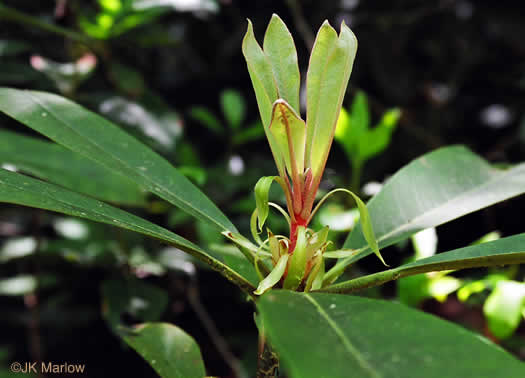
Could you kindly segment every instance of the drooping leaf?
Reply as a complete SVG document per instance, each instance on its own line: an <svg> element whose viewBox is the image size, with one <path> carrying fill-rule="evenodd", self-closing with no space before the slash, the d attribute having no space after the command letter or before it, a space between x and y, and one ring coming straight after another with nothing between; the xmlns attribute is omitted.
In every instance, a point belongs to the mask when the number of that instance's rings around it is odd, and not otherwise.
<svg viewBox="0 0 525 378"><path fill-rule="evenodd" d="M285 272L288 260L289 254L283 254L279 259L273 270L271 271L269 275L264 278L259 284L254 294L259 295L263 294L270 289L276 284L278 283L283 276Z"/></svg>
<svg viewBox="0 0 525 378"><path fill-rule="evenodd" d="M371 218L367 207L359 197L351 191L343 188L337 188L326 194L319 202L316 206L311 215L312 218L318 210L327 199L336 192L343 192L350 195L354 200L357 206L359 212L360 220L362 227L362 233L368 244L368 246L381 261L385 266L389 266L385 262L380 252L377 240L374 231ZM355 251L353 250L348 250L349 256L355 256ZM332 252L327 255L334 258L334 252ZM346 253L343 251L334 251L339 254Z"/></svg>
<svg viewBox="0 0 525 378"><path fill-rule="evenodd" d="M523 317L522 313L525 300L525 284L520 282L504 280L497 283L496 287L488 297L483 307L483 312L487 318L490 331L499 339L505 339L512 335L519 325Z"/></svg>
<svg viewBox="0 0 525 378"><path fill-rule="evenodd" d="M88 219L137 232L169 243L190 254L219 272L245 290L251 293L254 289L251 283L234 270L235 268L230 268L208 254L199 247L187 240L163 228L143 219L99 201L51 184L0 168L0 202L10 203L39 208Z"/></svg>
<svg viewBox="0 0 525 378"><path fill-rule="evenodd" d="M132 181L121 175L115 173L110 170L63 147L56 144L10 132L0 129L0 163L7 163L12 164L18 169L22 171L81 193L106 201L129 205L143 205L145 201L145 193Z"/></svg>
<svg viewBox="0 0 525 378"><path fill-rule="evenodd" d="M291 377L312 378L323 377L384 378L442 378L446 368L446 376L452 378L462 378L466 376L519 378L525 376L525 365L493 343L457 325L395 303L354 296L327 294L296 293L282 290L266 293L257 303L262 323L270 341L280 355L282 361Z"/></svg>
<svg viewBox="0 0 525 378"><path fill-rule="evenodd" d="M307 77L307 137L306 152L307 166L311 168L314 177L318 177L324 168L334 134L337 121L357 50L357 39L350 29L342 22L339 38L335 31L326 21L320 28L311 54Z"/></svg>
<svg viewBox="0 0 525 378"><path fill-rule="evenodd" d="M252 83L255 92L261 118L266 135L275 161L281 177L284 175L284 162L279 153L279 148L276 143L273 136L269 130L269 127L272 116L272 108L274 103L278 98L278 94L277 85L273 73L272 67L267 57L256 40L254 35L252 23L248 19L248 28L243 40L242 49L245 58Z"/></svg>
<svg viewBox="0 0 525 378"><path fill-rule="evenodd" d="M221 94L221 104L224 116L233 130L237 130L241 125L245 117L246 113L246 107L245 103L243 99L237 91L233 90L224 90Z"/></svg>
<svg viewBox="0 0 525 378"><path fill-rule="evenodd" d="M263 45L264 52L267 56L272 68L278 91L278 96L290 104L294 111L299 114L300 110L299 105L299 97L300 75L298 64L297 54L293 38L285 24L279 16L273 14L265 34Z"/></svg>
<svg viewBox="0 0 525 378"><path fill-rule="evenodd" d="M404 239L421 230L439 225L467 214L521 194L525 192L525 163L506 170L493 168L485 161L464 147L453 146L439 149L417 159L403 168L388 180L380 192L369 201L368 208L379 247L383 248ZM324 280L333 280L343 271L346 266L370 254L371 250L360 231L361 227L359 224L352 230L343 247L360 251L354 256L341 261L327 273Z"/></svg>
<svg viewBox="0 0 525 378"><path fill-rule="evenodd" d="M272 116L270 127L270 132L272 133L279 148L280 153L284 160L286 168L290 177L294 178L294 172L297 174L302 174L304 170L305 140L306 134L305 123L289 105L286 101L280 99L274 102Z"/></svg>
<svg viewBox="0 0 525 378"><path fill-rule="evenodd" d="M269 212L269 192L272 182L280 177L278 176L266 176L259 179L256 185L254 190L256 203L258 222L259 232L262 231L265 222L268 216Z"/></svg>
<svg viewBox="0 0 525 378"><path fill-rule="evenodd" d="M129 331L123 331L122 336L126 343L145 359L157 373L161 378L201 378L206 376L205 369L199 347L192 337L179 328L173 325L165 323L147 323L138 326Z"/></svg>
<svg viewBox="0 0 525 378"><path fill-rule="evenodd" d="M323 288L322 291L331 292L339 292L350 293L368 287L377 286L389 281L404 277L428 272L452 270L480 267L499 266L509 264L518 264L525 263L525 234L520 234L500 239L490 242L479 244L457 249L452 251L440 253L430 257L417 260L407 264L402 265L396 268L361 277Z"/></svg>
<svg viewBox="0 0 525 378"><path fill-rule="evenodd" d="M103 118L62 97L48 93L7 88L0 88L0 110L8 115L70 149L128 178L147 190L172 203L195 217L214 224L221 230L236 230L233 225L211 200L163 158L117 127Z"/></svg>

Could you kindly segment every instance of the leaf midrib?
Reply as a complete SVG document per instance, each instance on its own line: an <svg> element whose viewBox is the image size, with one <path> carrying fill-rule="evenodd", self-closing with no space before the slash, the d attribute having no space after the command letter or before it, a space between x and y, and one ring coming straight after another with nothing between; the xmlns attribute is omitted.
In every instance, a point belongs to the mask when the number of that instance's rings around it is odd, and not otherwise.
<svg viewBox="0 0 525 378"><path fill-rule="evenodd" d="M429 210L425 213L416 217L404 224L385 234L377 239L379 243L388 238L398 233L402 233L403 231L408 229L411 225L418 222L426 217L433 212L439 211L449 206L449 204L482 189L487 186L492 185L496 180L500 180L514 172L514 171L525 167L525 164L521 164L507 171L501 172L494 174L492 178L481 185L462 193L458 196L450 199L443 203ZM358 255L354 256L355 260L353 261L357 261L359 256L369 250L369 246L363 246L361 250ZM383 248L389 245L387 245L382 247Z"/></svg>
<svg viewBox="0 0 525 378"><path fill-rule="evenodd" d="M378 378L382 378L382 375L377 372L366 360L364 357L358 350L350 341L339 327L335 321L331 318L317 301L309 294L305 292L304 296L316 309L322 317L323 317L334 332L341 340L346 350L358 363L361 368L369 377Z"/></svg>

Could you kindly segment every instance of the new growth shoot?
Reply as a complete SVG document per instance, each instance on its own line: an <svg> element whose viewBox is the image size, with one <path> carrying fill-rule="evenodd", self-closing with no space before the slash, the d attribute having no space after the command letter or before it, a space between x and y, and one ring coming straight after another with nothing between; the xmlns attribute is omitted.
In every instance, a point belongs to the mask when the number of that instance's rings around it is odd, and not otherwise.
<svg viewBox="0 0 525 378"><path fill-rule="evenodd" d="M284 22L274 13L267 28L262 49L255 38L252 24L248 20L248 29L243 41L242 48L255 92L264 130L278 170L278 176L262 177L255 186L256 208L252 216L251 229L256 245L240 235L224 232L254 264L262 280L254 294L261 294L278 284L285 289L307 291L322 288L324 269L323 254L329 244L327 226L317 232L307 227L316 211L328 196L337 191L345 191L353 197L360 213L364 236L372 249L382 261L365 204L353 193L346 189L337 189L327 194L313 210L313 206L334 136L336 126L357 50L357 40L354 33L342 22L339 35L326 20L319 30L311 53L306 81L307 105L306 122L300 117L299 100L300 74L294 41ZM264 241L260 238L269 210L269 206L273 206L283 214L289 223L290 232L288 236L273 234L270 230L266 230L267 237ZM287 210L268 201L268 192L273 181L277 182L285 193Z"/></svg>

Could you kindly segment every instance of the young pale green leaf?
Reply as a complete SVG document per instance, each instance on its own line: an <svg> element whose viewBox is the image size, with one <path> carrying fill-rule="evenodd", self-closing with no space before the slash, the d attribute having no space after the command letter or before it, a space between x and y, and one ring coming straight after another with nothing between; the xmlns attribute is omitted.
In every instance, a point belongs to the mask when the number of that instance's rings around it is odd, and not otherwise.
<svg viewBox="0 0 525 378"><path fill-rule="evenodd" d="M283 276L285 272L288 260L289 255L284 253L279 259L273 270L268 275L267 277L260 282L254 294L258 295L262 295L280 281Z"/></svg>
<svg viewBox="0 0 525 378"><path fill-rule="evenodd" d="M254 190L256 203L258 222L259 231L261 232L269 213L269 191L272 183L275 180L279 181L279 176L266 176L259 179L256 185Z"/></svg>
<svg viewBox="0 0 525 378"><path fill-rule="evenodd" d="M0 169L0 202L10 203L39 208L88 219L126 229L146 235L169 243L188 253L206 264L246 291L250 293L255 289L252 284L234 270L208 254L196 245L172 232L143 219L94 199L68 190L55 185L2 169Z"/></svg>
<svg viewBox="0 0 525 378"><path fill-rule="evenodd" d="M525 233L481 244L474 245L447 252L440 253L430 257L417 260L407 264L402 265L396 268L365 276L326 287L320 290L324 292L343 293L351 293L366 288L380 285L384 283L404 277L415 275L428 272L454 270L469 268L497 266L512 264L518 264L525 263ZM330 282L325 279L325 283Z"/></svg>
<svg viewBox="0 0 525 378"><path fill-rule="evenodd" d="M500 339L506 339L512 335L519 325L522 319L522 313L525 301L525 284L519 282L506 280L499 282L494 290L487 299L483 307L483 311L488 321L489 328L493 335Z"/></svg>
<svg viewBox="0 0 525 378"><path fill-rule="evenodd" d="M285 289L296 290L301 283L304 277L308 255L307 254L307 250L308 242L305 227L299 226L297 229L297 242L289 263L287 275L284 282L283 286Z"/></svg>
<svg viewBox="0 0 525 378"><path fill-rule="evenodd" d="M176 326L166 323L144 323L130 330L122 330L122 337L126 343L147 361L160 377L165 378L201 378L207 376L199 347L192 337Z"/></svg>
<svg viewBox="0 0 525 378"><path fill-rule="evenodd" d="M221 97L220 99L223 113L226 119L233 130L238 130L245 118L246 114L246 107L245 103L243 99L237 91L229 89L231 90L225 90L221 93Z"/></svg>
<svg viewBox="0 0 525 378"><path fill-rule="evenodd" d="M136 205L141 206L145 204L145 193L132 181L123 176L119 175L92 161L72 152L64 147L38 139L7 131L0 130L0 163L8 163L13 165L19 170L78 192L106 201L127 205Z"/></svg>
<svg viewBox="0 0 525 378"><path fill-rule="evenodd" d="M304 170L305 138L306 134L305 123L289 105L286 101L280 99L274 102L272 116L270 127L270 131L273 135L284 161L289 175L293 178L297 174L302 174Z"/></svg>
<svg viewBox="0 0 525 378"><path fill-rule="evenodd" d="M265 34L263 45L264 52L270 62L277 86L279 98L284 99L298 113L300 112L299 101L300 74L298 64L297 54L293 38L285 24L278 15L273 14Z"/></svg>
<svg viewBox="0 0 525 378"><path fill-rule="evenodd" d="M359 146L359 158L364 161L369 159L383 152L389 144L391 139L391 136L401 115L400 109L391 109L384 114L379 124L362 135Z"/></svg>
<svg viewBox="0 0 525 378"><path fill-rule="evenodd" d="M325 21L319 31L311 54L307 77L307 137L306 152L307 166L311 168L313 176L318 179L324 168L334 134L337 121L357 50L357 39L350 29L342 22L339 38L331 26Z"/></svg>
<svg viewBox="0 0 525 378"><path fill-rule="evenodd" d="M217 118L211 111L204 107L200 106L195 106L190 109L190 114L189 114L191 118L197 121L215 133L221 135L223 134L225 130L221 123Z"/></svg>
<svg viewBox="0 0 525 378"><path fill-rule="evenodd" d="M162 157L105 119L62 97L49 93L4 88L0 88L0 110L13 118L64 146L126 177L142 187L177 206L195 217L213 224L221 230L236 231L235 227L210 199Z"/></svg>
<svg viewBox="0 0 525 378"><path fill-rule="evenodd" d="M391 245L423 229L436 226L496 203L521 194L525 192L525 164L521 164L509 169L503 170L494 168L481 158L462 146L440 148L417 159L403 168L388 180L380 192L369 201L368 206L373 226L380 248ZM368 255L372 252L361 232L359 223L352 231L344 244L344 248L359 250L356 255L341 261L326 274L324 282L333 282L346 266Z"/></svg>
<svg viewBox="0 0 525 378"><path fill-rule="evenodd" d="M372 250L385 266L388 266L381 255L379 249L378 243L374 233L371 217L368 211L367 207L359 197L349 190L342 188L337 188L326 194L319 202L316 206L311 215L310 218L312 218L326 200L333 194L337 192L343 192L351 195L355 202L356 202L360 217L360 221L362 226L362 232L364 237L367 242L370 249ZM337 251L338 255L329 254L329 257L340 257L346 253L352 256L356 253L352 250L345 251Z"/></svg>
<svg viewBox="0 0 525 378"><path fill-rule="evenodd" d="M525 376L525 365L517 359L490 341L459 326L422 312L392 302L361 297L328 294L298 293L276 289L263 295L257 303L258 310L266 334L280 356L291 377L312 378L324 377L381 378L441 378L445 374L446 378L487 377L519 378Z"/></svg>
<svg viewBox="0 0 525 378"><path fill-rule="evenodd" d="M275 161L280 175L284 176L285 171L284 166L284 162L279 152L279 148L275 141L273 136L269 130L269 126L271 121L273 104L279 98L277 86L270 61L259 45L255 38L251 21L248 19L248 28L243 40L242 49L245 58L252 83L255 92L261 118L266 135Z"/></svg>

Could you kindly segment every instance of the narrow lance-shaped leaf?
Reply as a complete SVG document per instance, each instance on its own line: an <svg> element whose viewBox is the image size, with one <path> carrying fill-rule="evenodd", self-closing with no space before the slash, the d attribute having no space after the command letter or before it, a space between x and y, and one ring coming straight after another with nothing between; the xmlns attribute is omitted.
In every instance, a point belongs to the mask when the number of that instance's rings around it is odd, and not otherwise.
<svg viewBox="0 0 525 378"><path fill-rule="evenodd" d="M258 225L259 231L262 231L262 228L268 216L269 212L269 192L272 182L280 177L278 176L266 176L261 178L260 178L256 184L254 191L255 195L256 204L258 221Z"/></svg>
<svg viewBox="0 0 525 378"><path fill-rule="evenodd" d="M278 90L278 96L288 102L298 114L300 110L299 103L300 74L298 64L297 54L293 38L285 24L278 15L273 14L265 34L263 46L264 52L270 62Z"/></svg>
<svg viewBox="0 0 525 378"><path fill-rule="evenodd" d="M172 203L195 217L210 223L222 230L236 231L235 227L212 201L162 157L116 126L103 118L64 98L50 93L0 88L0 110L24 124L72 150L128 178L147 190Z"/></svg>
<svg viewBox="0 0 525 378"><path fill-rule="evenodd" d="M420 259L396 268L361 277L323 288L320 290L324 292L345 293L351 293L368 287L377 286L389 281L426 272L453 270L468 268L496 266L525 263L525 234L517 235L500 239L490 242L470 246L447 252L440 253L431 257Z"/></svg>
<svg viewBox="0 0 525 378"><path fill-rule="evenodd" d="M357 39L350 29L342 22L339 38L335 31L326 21L319 30L311 55L307 78L307 137L306 152L307 166L311 168L313 176L318 179L324 168L334 134L337 121L351 72L357 48Z"/></svg>
<svg viewBox="0 0 525 378"><path fill-rule="evenodd" d="M297 242L289 263L287 275L284 282L283 286L285 289L296 290L302 282L304 275L308 256L307 253L307 245L308 241L305 227L299 226L297 229Z"/></svg>
<svg viewBox="0 0 525 378"><path fill-rule="evenodd" d="M281 153L284 159L285 165L289 175L294 179L295 176L303 173L304 169L305 139L306 136L305 123L289 105L286 101L279 99L274 103L273 107L272 118L270 126L270 131L273 135Z"/></svg>
<svg viewBox="0 0 525 378"><path fill-rule="evenodd" d="M253 294L261 295L270 289L281 280L285 272L289 256L288 254L283 254L279 259L273 270L260 282L257 289Z"/></svg>
<svg viewBox="0 0 525 378"><path fill-rule="evenodd" d="M509 169L503 170L494 168L485 161L464 147L454 146L438 149L417 159L403 168L388 180L380 192L369 201L368 206L373 226L380 248L386 247L406 238L415 233L424 229L437 226L464 215L521 194L525 192L525 164L521 164ZM361 233L361 225L354 228L344 244L344 248L358 250L355 256L342 260L325 275L325 282L333 282L344 270L346 266L372 253Z"/></svg>
<svg viewBox="0 0 525 378"><path fill-rule="evenodd" d="M343 192L350 195L354 200L356 202L359 213L362 226L362 233L368 244L368 247L372 250L385 266L388 266L380 253L378 243L376 239L370 215L368 211L367 207L361 199L351 191L343 188L337 188L326 194L318 203L310 216L310 220L312 218L326 200L335 193L339 192ZM338 255L334 256L329 257L340 257L346 253L350 256L354 256L356 252L353 250L348 250L346 251L336 251L328 253L327 255Z"/></svg>
<svg viewBox="0 0 525 378"><path fill-rule="evenodd" d="M145 191L141 190L137 184L123 176L116 173L59 145L34 138L25 136L0 129L0 163L11 163L18 169L22 171L81 193L106 201L129 205L145 205Z"/></svg>
<svg viewBox="0 0 525 378"><path fill-rule="evenodd" d="M520 361L490 341L459 326L422 312L391 302L354 296L314 293L300 293L281 290L267 292L257 302L260 319L271 344L275 348L291 377L311 378L326 377L341 378L345 377L360 378L436 378L493 377L520 378L525 376L525 365Z"/></svg>
<svg viewBox="0 0 525 378"><path fill-rule="evenodd" d="M122 330L122 336L124 341L146 360L161 378L201 378L205 376L206 372L199 347L192 337L179 328L173 325L165 323L146 323L135 327L131 330Z"/></svg>
<svg viewBox="0 0 525 378"><path fill-rule="evenodd" d="M273 104L278 98L278 94L277 85L273 73L272 67L266 55L261 48L255 38L251 21L248 19L248 28L243 40L242 49L245 58L252 83L255 92L261 118L266 135L269 144L280 175L284 176L285 171L284 162L279 152L279 148L276 143L273 136L269 130L269 126L271 121Z"/></svg>
<svg viewBox="0 0 525 378"><path fill-rule="evenodd" d="M96 200L62 188L58 186L5 170L0 168L0 202L10 203L39 208L88 219L137 232L169 243L178 247L208 265L244 290L250 293L254 290L253 285L238 273L211 256L194 244L170 231L129 213Z"/></svg>

